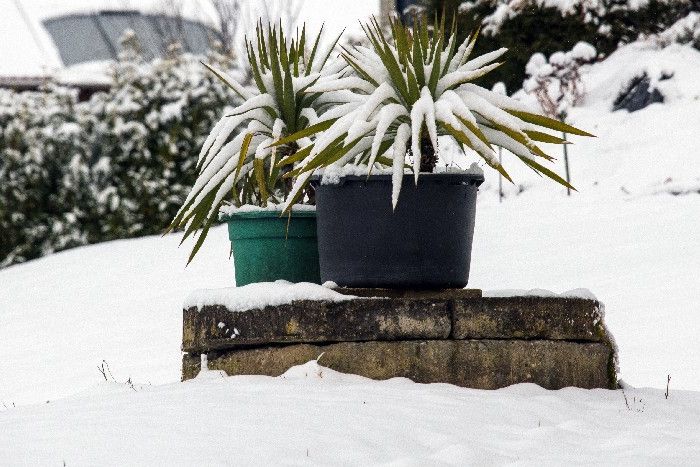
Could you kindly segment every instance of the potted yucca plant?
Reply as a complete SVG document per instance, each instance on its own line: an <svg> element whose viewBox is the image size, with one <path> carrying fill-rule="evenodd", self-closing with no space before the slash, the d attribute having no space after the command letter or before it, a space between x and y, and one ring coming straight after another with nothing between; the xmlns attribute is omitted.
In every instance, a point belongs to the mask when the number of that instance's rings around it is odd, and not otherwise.
<svg viewBox="0 0 700 467"><path fill-rule="evenodd" d="M213 224L220 219L228 222L237 285L282 279L294 282L319 282L315 208L309 205L314 201L303 194L296 196L297 204L287 206L288 215L282 216L282 203L292 188L292 177L285 177L296 164L289 155L298 154L298 146L310 143L304 134L310 135L329 126L329 122L319 119L316 115L335 103L329 101L322 92L305 92L326 73L335 74L341 67L326 65L337 40L323 47L320 43L321 31L312 43L307 43L306 28L289 41L280 28L259 23L256 28L256 41L246 39L247 54L254 83L253 89L243 86L221 70L205 65L243 100L242 104L226 114L214 127L202 147L197 164L198 177L191 191L168 229L184 228L183 241L191 235L198 235L188 262L196 255ZM276 145L272 143L292 133L298 135L294 142Z"/></svg>
<svg viewBox="0 0 700 467"><path fill-rule="evenodd" d="M536 172L570 188L567 182L543 164L553 159L538 147L537 142L564 144L564 140L543 130L548 129L575 135L591 136L585 132L532 111L519 102L481 87L473 82L500 65L495 61L507 51L503 49L471 58L477 32L458 46L454 26L446 36L444 18L431 26L417 17L412 29L392 20L390 37L386 37L376 20L363 27L370 47L358 46L341 51L347 66L335 74L323 77L307 89L308 93L325 92L344 97L343 113L327 115L332 124L312 142L302 146L293 161L301 161L289 174L298 177L287 202L295 202L315 169L334 172L333 183L315 182L317 208L321 279L335 282L341 286L368 287L412 287L423 288L464 287L468 280L477 188L484 180L479 167L459 173L435 173L439 156L437 136L448 136L510 180L493 147L504 147ZM345 175L341 168L347 165L366 165L366 175ZM279 140L280 144L287 144L308 133L298 133ZM413 177L403 177L407 170ZM356 167L344 173L357 172Z"/></svg>

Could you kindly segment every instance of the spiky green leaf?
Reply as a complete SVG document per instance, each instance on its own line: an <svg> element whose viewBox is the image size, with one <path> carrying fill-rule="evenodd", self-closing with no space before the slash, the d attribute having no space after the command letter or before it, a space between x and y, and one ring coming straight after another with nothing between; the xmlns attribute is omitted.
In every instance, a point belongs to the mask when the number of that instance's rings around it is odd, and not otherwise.
<svg viewBox="0 0 700 467"><path fill-rule="evenodd" d="M565 123L559 120L548 117L538 114L510 109L503 109L512 115L519 118L524 121L530 123L553 130L580 136L594 137L595 135L579 129Z"/></svg>

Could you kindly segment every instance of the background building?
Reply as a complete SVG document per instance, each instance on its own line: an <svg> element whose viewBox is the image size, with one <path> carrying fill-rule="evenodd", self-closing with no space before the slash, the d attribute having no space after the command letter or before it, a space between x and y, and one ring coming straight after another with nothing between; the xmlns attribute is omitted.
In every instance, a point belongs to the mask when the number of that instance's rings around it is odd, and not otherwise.
<svg viewBox="0 0 700 467"><path fill-rule="evenodd" d="M171 43L178 41L185 52L205 54L218 34L214 12L191 7L187 2L176 2L148 1L138 2L136 8L125 3L105 0L72 2L44 0L28 2L0 0L3 13L0 17L0 55L4 58L0 63L0 87L22 90L36 89L49 80L78 87L85 94L106 88L109 82L108 64L117 58L120 38L126 29L133 30L139 40L145 58L150 59L163 56Z"/></svg>

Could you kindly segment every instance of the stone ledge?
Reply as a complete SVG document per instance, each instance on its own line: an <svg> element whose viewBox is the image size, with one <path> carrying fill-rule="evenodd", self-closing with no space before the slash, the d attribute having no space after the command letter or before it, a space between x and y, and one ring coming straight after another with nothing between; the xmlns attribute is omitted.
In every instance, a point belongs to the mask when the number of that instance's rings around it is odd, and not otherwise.
<svg viewBox="0 0 700 467"><path fill-rule="evenodd" d="M576 298L523 296L494 297L477 300L455 300L452 308L454 320L452 335L456 339L540 339L602 342L607 340L603 323L601 305L595 300Z"/></svg>
<svg viewBox="0 0 700 467"><path fill-rule="evenodd" d="M239 312L218 304L189 308L183 311L183 379L193 378L199 372L200 354L207 353L210 369L223 370L230 375L253 374L278 376L292 366L302 364L323 354L320 364L338 371L379 379L405 377L421 383L441 382L482 389L494 389L518 383L530 382L552 389L574 386L584 388L616 388L616 356L612 338L605 331L601 303L591 299L554 296L548 297L525 296L493 297L470 296L474 292L442 291L429 293L399 292L400 297L370 297L385 294L380 291L363 291L369 298L351 298L339 301L307 300Z"/></svg>
<svg viewBox="0 0 700 467"><path fill-rule="evenodd" d="M400 299L366 298L338 302L322 301L297 301L289 304L239 312L231 312L222 306L206 306L201 309L191 308L184 311L183 350L187 352L217 350L266 344L279 344L382 340L423 339L447 339L451 331L451 315L446 300L427 301Z"/></svg>
<svg viewBox="0 0 700 467"><path fill-rule="evenodd" d="M322 345L302 344L255 348L224 352L212 352L208 354L208 368L214 370L222 370L231 375L252 374L278 376L292 366L305 363L322 355L319 363L334 370L380 380L396 377L405 377L419 383L447 383L479 389L495 389L518 383L531 382L548 389L558 389L571 386L586 388L616 388L613 350L604 343L582 343L559 341L532 340L426 340L425 341L371 342L345 342ZM195 377L200 369L200 355L185 354L183 358L183 380Z"/></svg>
<svg viewBox="0 0 700 467"><path fill-rule="evenodd" d="M462 298L457 294L457 298L361 298L338 302L324 301L298 301L288 304L238 312L232 312L220 305L188 308L183 313L183 352L202 352L274 344L412 340L421 339L539 339L599 342L607 341L602 321L601 306L596 300L556 297L488 297Z"/></svg>

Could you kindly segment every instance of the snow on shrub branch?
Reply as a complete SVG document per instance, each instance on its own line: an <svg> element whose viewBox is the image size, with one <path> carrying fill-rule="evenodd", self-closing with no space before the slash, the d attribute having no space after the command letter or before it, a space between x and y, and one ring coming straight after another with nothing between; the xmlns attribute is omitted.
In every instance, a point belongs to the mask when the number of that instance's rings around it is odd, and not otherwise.
<svg viewBox="0 0 700 467"><path fill-rule="evenodd" d="M523 89L526 93L535 95L543 111L548 115L564 121L570 108L581 103L585 93L580 71L581 65L593 62L597 56L595 48L586 42L579 42L568 52L555 52L548 59L541 53L533 54L526 66L526 73L528 77L524 83Z"/></svg>

